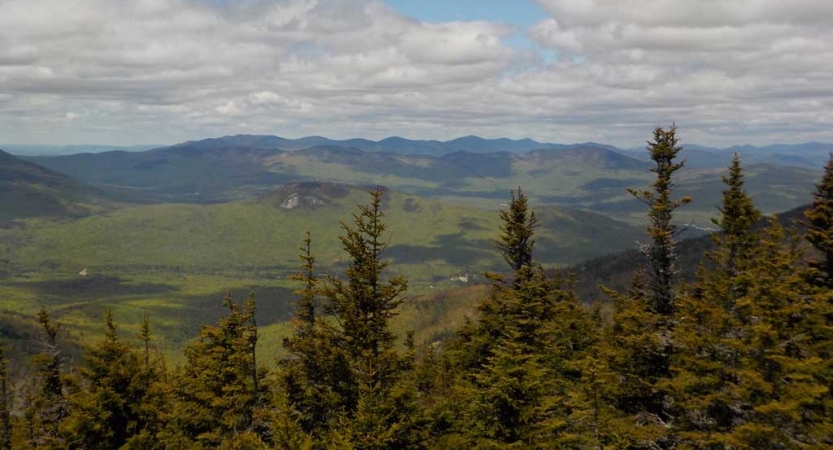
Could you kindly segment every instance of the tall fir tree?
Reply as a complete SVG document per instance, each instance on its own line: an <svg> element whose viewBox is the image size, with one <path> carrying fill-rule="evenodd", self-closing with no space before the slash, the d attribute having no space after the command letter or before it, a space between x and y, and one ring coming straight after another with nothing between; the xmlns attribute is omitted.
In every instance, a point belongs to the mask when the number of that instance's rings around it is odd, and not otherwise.
<svg viewBox="0 0 833 450"><path fill-rule="evenodd" d="M624 295L614 293L614 325L609 332L604 346L611 369L618 375L619 383L611 392L611 400L622 416L612 427L619 441L616 446L622 448L672 448L675 444L675 438L669 431L674 419L673 402L668 384L671 378L671 360L674 350L673 333L677 295L676 277L677 265L676 243L678 228L673 222L674 211L691 201L689 197L673 198L674 184L673 175L684 167L684 161L677 162L676 158L682 149L676 134L676 127L672 125L671 129L656 128L647 149L656 166L651 169L657 176L650 189L642 190L629 189L630 193L648 206L648 231L651 243L641 248L646 258L647 270L635 279L631 291Z"/></svg>
<svg viewBox="0 0 833 450"><path fill-rule="evenodd" d="M461 434L467 437L467 445L478 448L507 447L531 448L536 445L565 446L572 422L568 419L577 401L569 396L571 383L580 377L577 355L587 349L588 314L569 291L562 288L562 280L549 278L533 258L534 234L538 222L533 212L529 211L527 198L520 189L512 192L508 210L501 211L501 233L497 246L510 270L509 275L487 274L492 283L490 295L478 305L479 320L467 324L448 351L457 362L463 396L472 398L469 411L459 417Z"/></svg>
<svg viewBox="0 0 833 450"><path fill-rule="evenodd" d="M61 430L61 426L65 419L69 416L70 408L66 390L67 380L62 372L63 360L61 349L58 343L58 334L61 328L59 324L53 321L45 309L41 308L36 316L42 331L42 351L33 357L32 362L35 369L36 388L32 394L25 414L28 418L29 438L29 446L37 448L50 449L59 449L66 448L66 442Z"/></svg>
<svg viewBox="0 0 833 450"><path fill-rule="evenodd" d="M135 351L132 346L119 339L112 313L108 311L105 318L105 333L102 341L85 352L85 364L78 370L85 388L71 396L72 414L67 418L64 429L71 447L91 449L132 448L148 448L153 442L151 435L160 429L155 418L156 409L164 406L154 396L153 390L158 379L158 369L151 364L149 352L149 327L146 316L140 336L145 345L144 352Z"/></svg>
<svg viewBox="0 0 833 450"><path fill-rule="evenodd" d="M293 334L282 342L289 355L281 360L279 400L288 412L288 417L281 417L278 421L284 432L278 434L288 434L287 430L296 429L310 436L312 440L321 443L339 413L348 405L354 405L357 393L347 354L337 331L326 319L322 320L319 316L318 298L320 294L320 282L315 273L315 259L311 250L311 237L309 231L300 250L301 272L291 278L303 283L303 287L294 293L299 297L295 304L295 313L292 320Z"/></svg>
<svg viewBox="0 0 833 450"><path fill-rule="evenodd" d="M129 345L119 340L111 311L106 312L104 339L85 353L85 365L80 368L81 379L87 384L87 388L70 397L72 412L65 425L71 446L80 448L99 449L120 448L126 443L132 431L130 427L136 419L135 409L139 406L129 398L131 383L139 368L138 362Z"/></svg>
<svg viewBox="0 0 833 450"><path fill-rule="evenodd" d="M690 197L672 198L674 183L672 177L676 172L684 167L685 161L675 161L682 148L676 135L676 127L672 126L668 131L658 127L654 131L654 141L648 142L648 151L656 166L650 170L656 174L656 178L650 190L628 190L631 194L649 207L648 216L649 225L647 229L652 243L644 247L643 251L648 259L648 292L652 310L658 314L668 316L673 315L675 297L674 288L676 269L676 239L678 232L677 226L673 223L673 212L691 201Z"/></svg>
<svg viewBox="0 0 833 450"><path fill-rule="evenodd" d="M476 370L484 365L492 355L493 349L499 346L506 337L507 328L512 321L524 321L526 332L521 338L529 342L541 337L535 335L541 332L543 323L551 319L554 305L552 296L547 293L552 286L545 278L544 272L533 260L534 233L539 221L529 209L527 197L520 188L510 192L509 208L499 213L501 221L500 229L501 234L496 244L498 250L510 269L509 275L505 277L495 273L486 273L487 278L492 281L490 295L477 305L478 322L469 322L460 331L459 356L465 370Z"/></svg>
<svg viewBox="0 0 833 450"><path fill-rule="evenodd" d="M154 350L149 315L145 313L137 337L141 345L138 351L134 351L135 356L138 360L138 371L132 376L129 392L134 406L133 410L135 417L131 424L131 432L123 450L155 450L162 447L157 437L164 427L163 418L170 408L170 401L168 395L166 371L164 360Z"/></svg>
<svg viewBox="0 0 833 450"><path fill-rule="evenodd" d="M815 283L833 289L833 154L830 159L825 167L824 173L812 196L812 202L810 206L804 213L806 219L807 233L806 238L821 255L809 264L815 270L812 274L811 279Z"/></svg>
<svg viewBox="0 0 833 450"><path fill-rule="evenodd" d="M797 267L802 257L796 236L786 236L781 226L774 217L765 232L750 269L752 281L745 296L738 300L738 306L749 319L742 331L743 350L737 384L734 389L735 406L741 413L736 426L729 430L724 438L730 448L755 449L833 448L833 425L829 413L830 391L824 379L829 363L815 354L812 337L816 313L812 297L805 294L805 281Z"/></svg>
<svg viewBox="0 0 833 450"><path fill-rule="evenodd" d="M620 293L607 289L603 290L613 298L613 324L605 329L600 345L600 353L605 365L600 368L602 373L609 372L607 379L610 383L602 387L599 394L604 396L604 403L611 405L614 411L599 431L601 443L607 448L626 449L661 449L673 447L674 442L668 431L673 418L669 393L665 385L670 378L669 332L665 327L668 319L654 311L642 272L637 272L627 293Z"/></svg>
<svg viewBox="0 0 833 450"><path fill-rule="evenodd" d="M533 264L534 231L540 224L534 213L529 210L528 199L519 186L516 194L515 190L510 191L509 209L499 212L501 223L500 227L501 235L497 244L497 248L512 271L515 278L520 282L530 275Z"/></svg>
<svg viewBox="0 0 833 450"><path fill-rule="evenodd" d="M186 360L184 367L175 375L172 385L172 409L166 421L166 428L161 434L163 443L168 448L216 448L245 440L250 435L259 435L267 428L267 424L260 421L260 412L268 406L269 396L263 380L267 374L264 368L256 368L255 354L258 335L253 319L255 308L253 294L242 302L235 302L229 292L223 300L223 305L228 311L227 315L221 318L216 326L205 325L200 332L198 340L187 345L184 352Z"/></svg>
<svg viewBox="0 0 833 450"><path fill-rule="evenodd" d="M12 436L11 420L10 416L11 402L11 397L9 391L8 375L7 362L5 358L3 345L0 341L0 450L11 450Z"/></svg>
<svg viewBox="0 0 833 450"><path fill-rule="evenodd" d="M677 347L672 363L674 374L672 385L677 411L675 430L684 444L696 448L719 448L728 444L725 437L741 419L734 390L738 382L741 357L743 351L742 328L749 320L746 311L738 310L737 301L745 295L753 280L750 276L759 238L755 227L761 216L743 188L743 173L739 155L735 154L724 181L723 202L718 209L720 216L712 221L721 228L712 237L717 249L706 254L712 265L698 267L696 284L680 298L674 340Z"/></svg>
<svg viewBox="0 0 833 450"><path fill-rule="evenodd" d="M355 403L344 402L339 420L333 424L329 437L332 448L378 449L389 448L414 448L419 446L414 388L409 384L407 375L412 363L410 357L401 354L396 347L396 337L390 328L390 323L403 301L402 295L407 288L407 282L401 274L385 280L385 270L389 264L381 257L387 245L383 237L386 230L382 208L384 190L378 188L370 193L370 204L359 206L359 213L353 215L353 226L342 223L343 234L338 237L348 257L345 279L329 276L321 290L325 312L332 315L338 326L338 343L346 354L350 370L347 389L355 393Z"/></svg>
<svg viewBox="0 0 833 450"><path fill-rule="evenodd" d="M737 277L738 272L745 269L751 254L758 241L758 236L753 229L762 216L744 189L744 176L739 153L735 153L732 158L728 176L722 176L723 181L727 188L723 191L722 200L722 206L718 208L720 215L711 221L720 228L720 232L713 234L713 238L719 250L708 255L729 278Z"/></svg>

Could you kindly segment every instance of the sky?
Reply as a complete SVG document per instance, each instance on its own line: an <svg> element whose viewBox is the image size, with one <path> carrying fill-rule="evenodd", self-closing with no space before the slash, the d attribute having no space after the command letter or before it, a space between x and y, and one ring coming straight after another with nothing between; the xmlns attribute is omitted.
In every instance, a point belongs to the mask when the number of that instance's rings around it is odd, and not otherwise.
<svg viewBox="0 0 833 450"><path fill-rule="evenodd" d="M378 139L393 135L419 139L449 139L465 135L522 138L561 143L594 141L629 147L641 145L656 127L676 123L683 142L720 146L833 140L833 1L823 0L111 0L0 0L0 143L69 145L170 143L233 134L316 135Z"/></svg>

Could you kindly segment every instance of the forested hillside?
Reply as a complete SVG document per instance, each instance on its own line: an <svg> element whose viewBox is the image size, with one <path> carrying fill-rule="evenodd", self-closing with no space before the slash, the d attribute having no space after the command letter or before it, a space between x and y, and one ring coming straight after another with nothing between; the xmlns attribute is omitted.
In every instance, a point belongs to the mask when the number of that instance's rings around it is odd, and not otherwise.
<svg viewBox="0 0 833 450"><path fill-rule="evenodd" d="M594 143L564 145L539 143L532 141L488 140L472 137L441 143L429 141L383 140L378 143L359 139L336 141L315 137L293 140L270 136L230 136L189 142L141 152L120 151L28 159L48 168L92 185L128 189L159 202L213 203L255 198L271 191L276 184L303 182L331 182L354 185L381 185L398 192L466 206L494 210L504 203L507 190L523 186L536 204L588 210L633 223L641 223L641 210L624 189L650 183L649 163L611 146ZM817 166L782 164L776 160L756 157L757 163L747 167L748 192L766 213L781 212L804 204L820 171ZM678 218L703 227L708 225L714 208L720 201L720 170L732 159L729 151L708 152L710 164L696 164L678 178L680 192L696 199ZM425 146L435 146L441 150L427 151ZM689 155L697 162L700 151Z"/></svg>
<svg viewBox="0 0 833 450"><path fill-rule="evenodd" d="M608 311L576 294L582 273L553 272L539 262L551 244L541 232L548 213L537 213L524 190L515 189L493 223L498 242L483 240L504 262L486 273L484 287L412 299L408 278L391 270L392 263L413 253L395 251L391 204L413 205L381 188L373 188L358 209L336 209L343 220L334 236L296 233L300 268L292 275L294 305L284 339L264 338L262 324L274 313L256 296L230 292L215 299L225 311L184 346L180 364L169 364L159 351L154 317L145 316L131 336L125 335L111 312L102 313L99 335L78 360L69 360L61 324L47 307L37 312L41 349L29 364L10 372L0 363L0 449L503 449L833 449L833 334L833 159L828 163L804 213L800 231L763 216L746 189L746 170L737 154L724 172L713 236L692 278L682 277L679 214L696 199L683 194L675 182L686 172L676 128L656 129L649 144L649 187L628 192L643 204L646 235L627 288L605 290L611 301ZM263 202L325 208L325 201L308 191L294 191ZM323 270L329 259L330 245L339 246L342 262ZM419 325L427 343L421 345L408 326ZM337 197L341 187L315 187ZM460 312L450 323L442 311ZM411 227L432 226L413 220ZM454 327L444 333L440 323Z"/></svg>
<svg viewBox="0 0 833 450"><path fill-rule="evenodd" d="M16 220L30 218L76 218L90 215L129 201L141 201L139 196L132 195L116 190L107 191L95 188L33 163L20 159L0 150L0 227L8 227Z"/></svg>

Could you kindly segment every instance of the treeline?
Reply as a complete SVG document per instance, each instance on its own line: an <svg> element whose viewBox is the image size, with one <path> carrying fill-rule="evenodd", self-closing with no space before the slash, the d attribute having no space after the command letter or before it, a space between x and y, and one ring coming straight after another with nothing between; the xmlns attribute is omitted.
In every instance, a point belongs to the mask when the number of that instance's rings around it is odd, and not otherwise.
<svg viewBox="0 0 833 450"><path fill-rule="evenodd" d="M678 281L674 211L691 200L674 196L674 175L685 165L677 159L680 149L674 128L656 130L649 148L656 178L650 189L630 192L647 205L650 241L641 248L645 264L626 292L607 291L613 300L613 317L605 317L598 307L587 307L572 293L573 276L550 276L533 258L537 221L522 191L513 192L508 209L502 212L498 247L508 266L508 275L488 274L492 288L473 316L448 340L417 349L411 335L398 336L389 323L404 300L407 280L385 275L385 228L379 191L343 226L340 241L350 261L343 276L318 278L309 234L301 249L302 262L292 335L283 342L287 354L272 371L256 355L258 335L255 298L222 301L228 313L215 325L206 326L184 350L185 364L170 371L153 350L151 330L146 318L136 346L121 340L109 314L102 341L86 351L83 366L65 368L56 338L59 328L44 310L38 317L44 336L44 351L34 359L31 379L10 381L4 368L0 373L0 449L554 449L833 449L831 345L833 341L833 160L828 164L806 213L806 234L801 236L773 221L765 229L755 226L761 215L743 190L743 172L737 155L731 163L716 224L721 230L692 284Z"/></svg>

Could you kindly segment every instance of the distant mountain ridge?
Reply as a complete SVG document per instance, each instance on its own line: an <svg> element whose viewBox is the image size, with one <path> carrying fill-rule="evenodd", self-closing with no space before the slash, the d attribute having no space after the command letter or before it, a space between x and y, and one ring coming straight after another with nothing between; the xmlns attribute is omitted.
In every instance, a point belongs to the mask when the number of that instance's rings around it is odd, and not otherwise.
<svg viewBox="0 0 833 450"><path fill-rule="evenodd" d="M592 142L569 144L543 143L528 138L516 140L506 138L488 139L476 136L466 136L447 141L431 140L415 140L394 136L377 141L359 138L339 140L318 136L310 136L297 139L292 139L268 135L236 135L185 142L170 147L230 147L243 146L264 149L279 149L287 151L302 150L315 147L339 147L356 148L366 152L437 156L463 151L473 153L494 153L498 152L523 153L544 148L561 149L596 146L615 151L616 147Z"/></svg>
<svg viewBox="0 0 833 450"><path fill-rule="evenodd" d="M396 177L396 182L411 185L410 192L428 194L424 189L457 189L468 179L508 180L519 171L534 171L571 166L574 171L587 167L595 171L614 169L647 171L648 164L598 144L579 144L544 147L535 141L487 140L471 137L440 143L436 141L413 141L396 138L389 138L384 148L395 148L401 151L387 151L372 141L362 140L335 141L317 137L289 140L275 136L239 135L193 141L140 152L117 151L46 157L24 157L28 160L87 183L138 189L163 201L210 202L225 201L247 197L276 185L292 182L322 180L363 184L390 184L390 180L382 182L383 177ZM445 150L435 154L406 153L420 145L424 151L441 144ZM524 152L482 151L502 147L508 142L518 149L533 149ZM496 190L504 197L511 183Z"/></svg>
<svg viewBox="0 0 833 450"><path fill-rule="evenodd" d="M111 151L125 151L136 152L165 146L158 144L148 145L148 144L124 146L112 145L95 145L91 144L73 145L46 145L24 144L2 144L0 147L13 154L31 156L55 156L84 153L99 153Z"/></svg>
<svg viewBox="0 0 833 450"><path fill-rule="evenodd" d="M695 144L683 144L685 158L689 167L698 168L715 168L728 166L731 156L735 153L740 154L745 164L767 164L817 169L824 166L833 151L833 143L810 142L798 144L775 144L763 146L755 146L747 144L721 148L704 146ZM633 148L619 151L643 160L647 159L647 153L644 149Z"/></svg>
<svg viewBox="0 0 833 450"><path fill-rule="evenodd" d="M156 202L213 203L252 198L283 184L308 181L335 182L356 185L382 185L401 192L490 209L498 208L510 189L523 188L535 203L596 211L624 221L638 220L641 205L625 192L627 188L644 188L650 184L652 162L648 160L646 151L634 152L596 143L562 145L544 144L530 140L489 140L471 136L445 142L391 138L377 142L360 139L336 141L320 137L311 137L294 140L273 136L237 135L193 141L140 152L119 151L51 157L30 157L26 159L83 182L104 188L114 187L139 193ZM784 211L805 202L824 165L817 156L772 154L743 156L750 193L766 212ZM686 221L707 226L721 195L720 178L732 158L729 151L703 150L694 146L680 155L689 161L679 180L680 192L695 197ZM824 144L808 147L819 155Z"/></svg>
<svg viewBox="0 0 833 450"><path fill-rule="evenodd" d="M471 135L446 141L432 140L414 140L395 136L376 141L359 138L337 140L319 136L312 136L295 139L264 135L235 135L187 142L171 147L185 146L214 147L245 146L264 149L279 149L287 151L294 151L317 147L346 147L359 149L365 152L401 154L423 156L442 156L460 151L478 154L498 153L522 154L544 149L565 150L597 148L607 150L644 161L649 159L644 148L621 148L603 143L589 142L565 144L542 142L527 138L515 140L506 138L488 139ZM833 144L816 142L797 144L775 144L763 146L739 145L723 148L704 146L696 144L683 144L686 158L691 168L720 168L728 166L732 153L740 153L747 164L767 164L816 169L822 167L833 150Z"/></svg>

